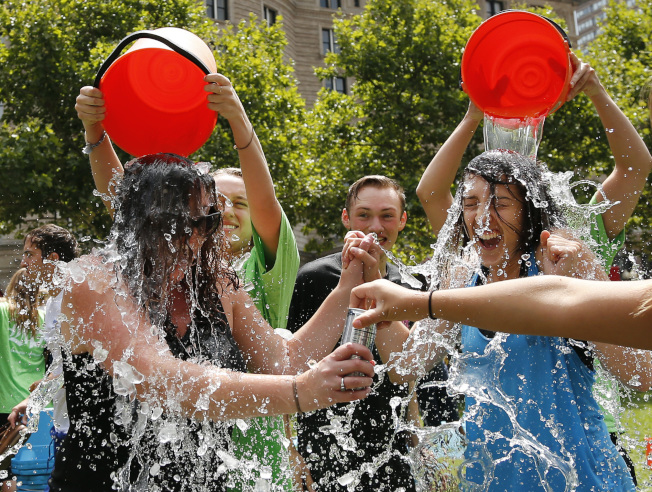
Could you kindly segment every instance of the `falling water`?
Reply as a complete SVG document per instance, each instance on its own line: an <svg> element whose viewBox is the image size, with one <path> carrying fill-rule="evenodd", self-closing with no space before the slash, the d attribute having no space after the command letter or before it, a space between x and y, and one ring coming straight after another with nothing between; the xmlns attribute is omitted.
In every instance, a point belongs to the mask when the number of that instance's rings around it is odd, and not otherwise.
<svg viewBox="0 0 652 492"><path fill-rule="evenodd" d="M509 149L535 160L543 132L543 128L545 120L545 116L534 118L501 118L485 114L483 127L485 146L485 150L490 150Z"/></svg>
<svg viewBox="0 0 652 492"><path fill-rule="evenodd" d="M566 491L573 490L579 483L571 454L560 442L560 450L554 451L547 447L518 422L516 405L502 391L499 376L506 354L499 343L509 335L499 334L490 342L483 354L459 354L456 346L459 326L444 335L434 331L436 321L422 320L413 331L414 344L411 351L404 351L383 369L395 368L399 372L425 375L425 360L441 349L450 355L450 373L448 382L429 383L446 387L449 395L461 395L475 399L476 404L470 407L459 422L451 422L435 428L421 429L413 426L410 430L419 437L419 443L411 456L415 476L419 481L419 491L454 490L458 485L464 490L485 490L493 477L493 472L498 463L479 447L476 455L463 458L460 451L464 446L465 438L463 430L470 421L482 422L484 410L477 405L484 403L499 409L507 415L511 424L509 435L504 435L512 449L530 458L545 490L553 490L550 480L558 484L561 476ZM453 244L452 237L454 223L461 212L460 200L454 200L448 219L432 248L431 260L422 265L412 266L398 265L403 275L418 273L428 278L428 289L463 287L474 271L480 274L480 260L471 243L455 254L455 249L462 246ZM573 188L591 185L597 193L602 193L601 185L586 181L570 182L574 174L544 172L544 183L550 187L552 200L557 204L569 226L592 247L598 246L590 237L591 218L603 213L613 205L603 193L603 202L591 205L579 205L573 195ZM469 467L482 470L485 483L478 485L466 480L466 472ZM548 205L540 199L539 190L527 189L528 198L542 208ZM445 462L441 455L457 457ZM392 262L398 261L394 255L387 255ZM484 434L487 440L495 439L489 434ZM407 401L403 401L403 409L407 408ZM519 261L530 261L529 257Z"/></svg>

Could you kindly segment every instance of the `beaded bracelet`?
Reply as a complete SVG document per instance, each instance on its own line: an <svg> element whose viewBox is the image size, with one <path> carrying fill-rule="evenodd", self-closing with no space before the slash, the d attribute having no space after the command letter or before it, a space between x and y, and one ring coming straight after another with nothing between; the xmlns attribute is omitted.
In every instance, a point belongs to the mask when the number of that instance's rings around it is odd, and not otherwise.
<svg viewBox="0 0 652 492"><path fill-rule="evenodd" d="M105 139L107 135L106 131L104 130L100 138L96 143L92 144L88 142L85 143L87 144L83 147L82 152L84 155L88 155L97 147L102 144Z"/></svg>

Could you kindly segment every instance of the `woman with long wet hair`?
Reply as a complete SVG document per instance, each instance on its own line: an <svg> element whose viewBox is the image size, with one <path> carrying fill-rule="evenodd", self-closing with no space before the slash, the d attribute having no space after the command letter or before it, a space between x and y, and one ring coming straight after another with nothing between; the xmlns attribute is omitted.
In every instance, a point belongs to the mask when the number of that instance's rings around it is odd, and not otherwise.
<svg viewBox="0 0 652 492"><path fill-rule="evenodd" d="M564 490L567 485L576 486L578 490L635 490L624 461L611 441L601 413L592 392L595 375L592 362L598 357L610 369L624 378L638 373L636 355L621 347L568 339L511 335L464 325L457 332L452 323L440 320L416 326L402 360L408 365L427 355L434 362L445 355L444 347L420 342L427 333L439 332L461 346L460 364L464 371L459 381L469 380L465 414L467 445L463 476L468 485L491 491L516 490L544 490L543 481L553 490ZM470 292L477 286L548 273L587 278L600 278L605 275L603 268L588 248L565 229L565 220L551 193L545 169L528 158L510 151L488 151L471 160L464 173L446 223L440 232L434 255L440 288L469 287ZM649 373L644 385L650 385Z"/></svg>
<svg viewBox="0 0 652 492"><path fill-rule="evenodd" d="M278 336L261 317L222 256L219 203L212 178L202 165L169 153L138 158L127 164L119 187L116 214L108 245L102 250L70 263L60 281L65 285L62 314L64 373L71 428L57 455L50 487L52 491L131 489L223 490L229 465L228 427L210 428L213 421L306 411L367 396L374 369L368 349L351 343L327 355L339 338L343 311L351 288L362 281L362 260L368 261L364 246L352 252L358 256L322 308L291 341ZM325 357L319 364L308 366L308 360ZM360 370L365 376L345 376ZM268 375L244 373L244 369ZM363 359L349 359L354 353Z"/></svg>
<svg viewBox="0 0 652 492"><path fill-rule="evenodd" d="M29 395L31 385L43 376L45 369L45 343L38 329L42 323L42 315L39 311L38 289L27 281L26 270L22 268L14 273L7 286L6 296L0 299L0 424L4 424L13 407ZM10 458L0 460L0 472L10 469ZM4 477L0 482L1 490L14 490L10 480L4 485Z"/></svg>

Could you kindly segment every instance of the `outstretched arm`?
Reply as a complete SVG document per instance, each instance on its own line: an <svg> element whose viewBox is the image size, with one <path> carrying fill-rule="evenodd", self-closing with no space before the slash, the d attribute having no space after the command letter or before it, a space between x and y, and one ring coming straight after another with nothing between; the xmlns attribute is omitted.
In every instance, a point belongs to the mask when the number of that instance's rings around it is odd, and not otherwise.
<svg viewBox="0 0 652 492"><path fill-rule="evenodd" d="M464 154L484 115L471 101L468 110L462 121L438 151L426 169L417 187L416 192L428 218L434 234L438 234L447 219L448 209L453 205L453 197L451 193L451 188Z"/></svg>
<svg viewBox="0 0 652 492"><path fill-rule="evenodd" d="M115 195L115 177L124 175L123 167L107 134L101 144L93 147L89 156L92 173L96 188L109 212L112 218L114 213L112 199ZM99 89L91 86L81 87L80 93L77 97L75 106L78 116L82 121L85 131L85 138L87 143L94 144L100 141L104 134L103 122L106 110L102 93Z"/></svg>
<svg viewBox="0 0 652 492"><path fill-rule="evenodd" d="M157 336L145 314L135 306L129 295L121 295L112 288L111 274L107 272L89 273L84 282L73 284L64 295L62 314L66 317L61 326L61 331L73 354L90 353L101 361L105 370L113 377L113 384L123 392L132 394L141 400L166 408L167 402L177 399L178 407L167 410L180 411L188 417L204 417L215 420L293 413L298 410L309 411L336 403L352 401L366 396L372 383L373 367L369 350L361 345L351 344L341 347L308 371L296 377L246 374L187 362L173 357L165 342ZM366 388L361 390L339 391L343 374L348 374L360 370L365 376L346 376L346 388ZM353 354L359 355L362 359L349 359Z"/></svg>
<svg viewBox="0 0 652 492"><path fill-rule="evenodd" d="M633 213L652 167L652 157L644 142L629 120L612 99L600 82L594 69L577 58L575 54L571 53L571 60L576 70L571 80L572 88L568 96L568 101L582 91L589 97L596 109L606 132L607 139L614 158L615 168L603 183L603 189L607 199L617 203L602 215L609 239L614 239L623 229ZM599 193L595 196L599 203L605 198Z"/></svg>
<svg viewBox="0 0 652 492"><path fill-rule="evenodd" d="M541 235L542 265L544 274L560 275L602 281L608 281L607 275L592 251L582 242L574 238L568 233L564 231L558 231L551 235L548 231L543 231ZM595 353L605 368L623 384L639 391L647 391L652 385L652 352L637 350L617 344L610 344L599 342L594 342ZM589 337L583 340L593 340Z"/></svg>
<svg viewBox="0 0 652 492"><path fill-rule="evenodd" d="M435 317L455 322L461 322L487 330L546 336L558 336L621 345L648 350L652 349L652 308L641 310L642 303L652 298L652 281L610 282L590 281L550 275L502 281L472 288L462 288L432 292L431 308ZM428 316L429 293L409 290L381 280L353 288L351 300L353 306L369 301L376 306L356 319L354 326L359 327L385 320L411 319L418 320Z"/></svg>
<svg viewBox="0 0 652 492"><path fill-rule="evenodd" d="M252 125L236 92L228 78L220 74L211 74L204 77L207 83L205 89L208 93L208 107L227 119L231 128L236 148L237 148L251 216L251 220L265 247L265 253L268 264L273 264L275 259L278 246L282 216L282 209L275 194L274 185L262 147Z"/></svg>

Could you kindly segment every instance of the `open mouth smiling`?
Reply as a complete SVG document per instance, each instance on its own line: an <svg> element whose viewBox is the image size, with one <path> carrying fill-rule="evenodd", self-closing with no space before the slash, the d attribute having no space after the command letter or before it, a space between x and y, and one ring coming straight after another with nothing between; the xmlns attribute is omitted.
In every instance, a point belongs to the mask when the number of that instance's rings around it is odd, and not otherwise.
<svg viewBox="0 0 652 492"><path fill-rule="evenodd" d="M493 231L492 232L488 232L480 235L476 235L477 241L483 248L488 249L494 249L498 247L502 239L502 235L497 232Z"/></svg>

